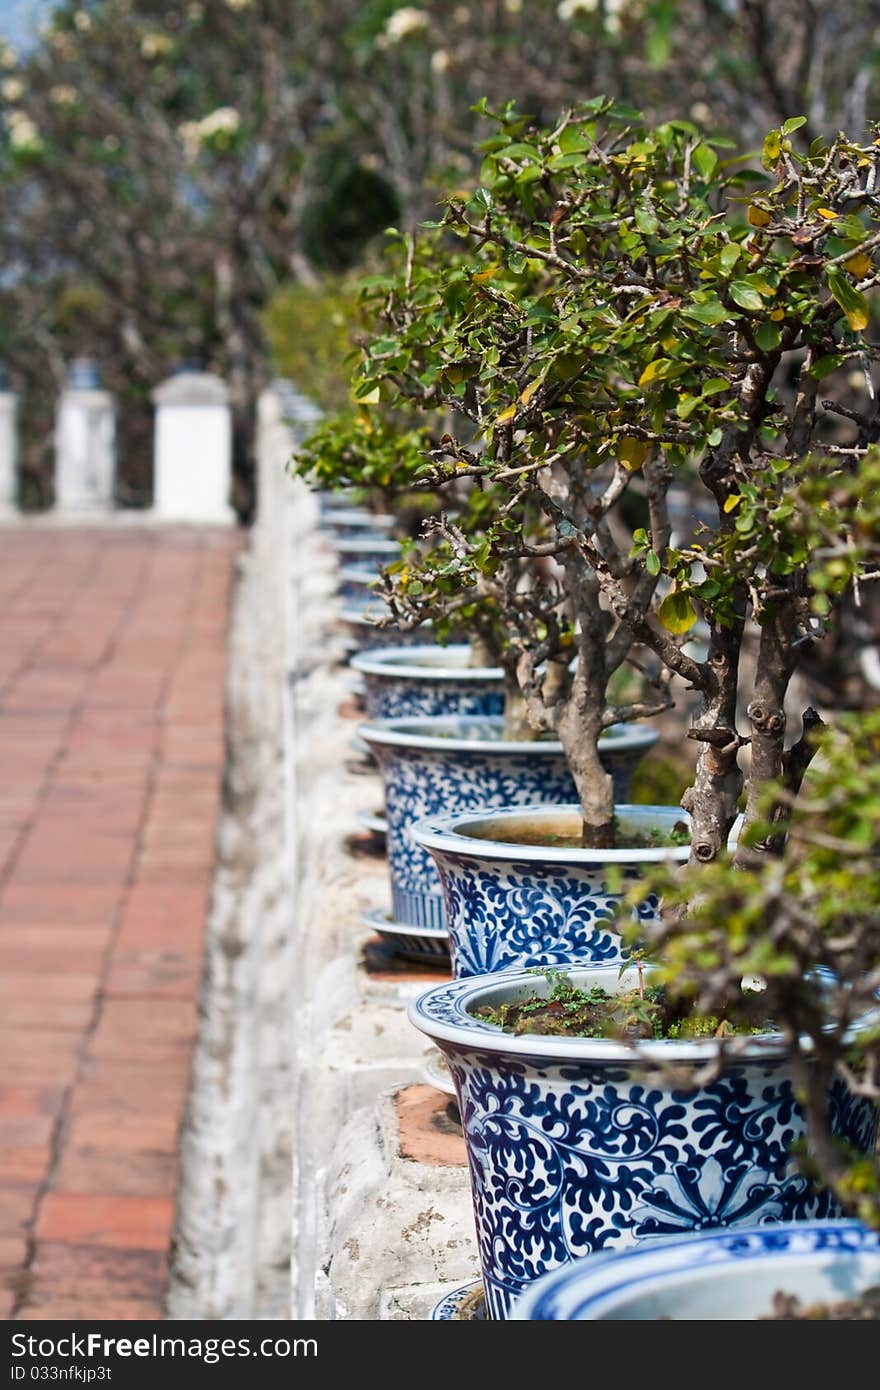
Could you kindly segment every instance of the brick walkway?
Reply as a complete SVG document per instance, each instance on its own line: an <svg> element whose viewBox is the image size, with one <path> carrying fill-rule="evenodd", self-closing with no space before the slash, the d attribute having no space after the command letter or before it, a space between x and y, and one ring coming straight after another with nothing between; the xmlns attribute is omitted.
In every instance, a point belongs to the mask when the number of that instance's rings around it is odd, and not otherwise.
<svg viewBox="0 0 880 1390"><path fill-rule="evenodd" d="M119 527L76 530L31 526L0 531L0 1314L3 1319L159 1319L175 1212L177 1137L186 1101L223 764L223 702L228 611L234 553L242 541L235 533Z"/></svg>

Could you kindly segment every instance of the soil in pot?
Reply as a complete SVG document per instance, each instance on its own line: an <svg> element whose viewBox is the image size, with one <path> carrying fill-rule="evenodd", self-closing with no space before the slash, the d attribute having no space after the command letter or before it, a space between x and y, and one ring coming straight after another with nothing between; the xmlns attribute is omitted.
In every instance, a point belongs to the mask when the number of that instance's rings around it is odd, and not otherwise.
<svg viewBox="0 0 880 1390"><path fill-rule="evenodd" d="M771 1312L762 1315L756 1320L880 1320L880 1284L865 1289L860 1295L831 1303L826 1302L804 1303L795 1295L779 1290L774 1294Z"/></svg>
<svg viewBox="0 0 880 1390"><path fill-rule="evenodd" d="M527 846L569 849L583 849L582 835L572 829L571 818L555 822L542 818L540 822L531 823L524 818L519 821L511 821L502 827L478 826L469 827L468 834L476 839L490 841L502 836L505 843ZM614 848L619 849L650 849L685 846L690 843L690 829L684 821L678 822L670 829L634 827L614 816Z"/></svg>
<svg viewBox="0 0 880 1390"><path fill-rule="evenodd" d="M584 989L573 986L565 976L553 971L546 971L544 976L554 983L548 996L537 994L496 1006L482 1005L473 1014L509 1033L594 1038L610 1038L625 1042L643 1039L710 1039L728 1036L760 1034L771 1030L769 1023L756 1024L748 1009L734 1000L723 1015L701 1016L673 1006L658 987L642 985L616 993L608 993L600 985Z"/></svg>

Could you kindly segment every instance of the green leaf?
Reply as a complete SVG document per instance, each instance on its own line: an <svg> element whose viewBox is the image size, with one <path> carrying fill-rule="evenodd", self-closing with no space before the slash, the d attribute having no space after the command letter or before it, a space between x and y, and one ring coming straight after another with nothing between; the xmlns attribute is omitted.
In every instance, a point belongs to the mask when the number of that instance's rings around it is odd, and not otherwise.
<svg viewBox="0 0 880 1390"><path fill-rule="evenodd" d="M776 350L780 345L782 336L781 331L776 323L770 322L764 322L755 331L755 340L759 348L768 352Z"/></svg>
<svg viewBox="0 0 880 1390"><path fill-rule="evenodd" d="M653 576L659 575L661 568L661 561L656 553L651 549L647 551L645 561L646 567L649 573Z"/></svg>
<svg viewBox="0 0 880 1390"><path fill-rule="evenodd" d="M835 300L843 311L852 330L859 333L868 326L870 312L866 298L836 267L830 267L827 273L829 288Z"/></svg>
<svg viewBox="0 0 880 1390"><path fill-rule="evenodd" d="M650 209L640 208L636 210L634 220L639 231L646 235L653 235L657 232L659 225L657 217Z"/></svg>
<svg viewBox="0 0 880 1390"><path fill-rule="evenodd" d="M713 173L718 163L718 156L710 146L703 143L696 147L692 155L692 163L703 178L709 179Z"/></svg>
<svg viewBox="0 0 880 1390"><path fill-rule="evenodd" d="M719 300L715 299L702 303L693 303L682 308L681 312L684 317L693 319L700 323L710 326L716 326L722 324L730 317L730 313Z"/></svg>
<svg viewBox="0 0 880 1390"><path fill-rule="evenodd" d="M514 160L528 159L540 163L540 156L536 146L520 142L511 144L497 151L496 158L508 158Z"/></svg>
<svg viewBox="0 0 880 1390"><path fill-rule="evenodd" d="M570 153L589 150L589 142L577 126L569 125L561 133L558 141L560 149L563 153Z"/></svg>
<svg viewBox="0 0 880 1390"><path fill-rule="evenodd" d="M725 276L729 275L736 265L741 255L741 248L739 244L735 242L729 242L722 250L719 255L719 261L722 271Z"/></svg>
<svg viewBox="0 0 880 1390"><path fill-rule="evenodd" d="M730 385L727 379L723 377L714 377L709 379L703 384L702 391L703 397L715 395L728 390Z"/></svg>
<svg viewBox="0 0 880 1390"><path fill-rule="evenodd" d="M575 168L583 164L583 152L574 152L555 155L548 159L546 163L547 168L555 172Z"/></svg>
<svg viewBox="0 0 880 1390"><path fill-rule="evenodd" d="M676 413L679 418L686 421L700 403L700 396L684 395L679 400L676 409Z"/></svg>
<svg viewBox="0 0 880 1390"><path fill-rule="evenodd" d="M763 307L762 297L756 289L742 281L733 281L730 286L730 296L738 306L749 312L760 312Z"/></svg>
<svg viewBox="0 0 880 1390"><path fill-rule="evenodd" d="M696 623L698 615L686 593L674 590L665 597L658 608L658 617L663 626L670 632L676 635L686 632Z"/></svg>
<svg viewBox="0 0 880 1390"><path fill-rule="evenodd" d="M657 358L649 362L643 370L638 380L638 386L645 386L655 382L666 381L683 374L691 369L691 364L684 361L678 361L672 358Z"/></svg>
<svg viewBox="0 0 880 1390"><path fill-rule="evenodd" d="M785 121L782 127L781 133L785 136L787 136L804 126L807 122L807 116L792 117Z"/></svg>
<svg viewBox="0 0 880 1390"><path fill-rule="evenodd" d="M809 370L810 375L819 379L823 378L844 365L849 360L849 356L845 354L828 354L820 357L813 363Z"/></svg>
<svg viewBox="0 0 880 1390"><path fill-rule="evenodd" d="M767 280L764 276L753 273L742 276L742 283L756 290L762 298L769 299L775 295L775 289Z"/></svg>
<svg viewBox="0 0 880 1390"><path fill-rule="evenodd" d="M361 383L355 388L353 393L355 401L365 404L375 404L379 402L380 398L380 383L374 379L368 379Z"/></svg>

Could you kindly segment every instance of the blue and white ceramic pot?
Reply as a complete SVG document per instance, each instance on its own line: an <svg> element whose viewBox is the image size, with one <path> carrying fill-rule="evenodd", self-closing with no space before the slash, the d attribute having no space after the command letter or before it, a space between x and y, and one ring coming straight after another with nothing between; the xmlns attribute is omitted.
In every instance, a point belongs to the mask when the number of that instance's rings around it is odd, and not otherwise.
<svg viewBox="0 0 880 1390"><path fill-rule="evenodd" d="M373 601L362 605L347 605L340 610L339 619L346 637L349 650L354 653L394 644L405 647L426 645L426 640L431 634L431 624L424 623L416 629L408 630L390 626L378 626L378 620L388 615L388 609L384 604Z"/></svg>
<svg viewBox="0 0 880 1390"><path fill-rule="evenodd" d="M502 717L439 716L402 719L377 719L360 726L359 735L373 753L383 777L387 823L387 846L392 894L392 914L397 922L435 928L445 925L440 878L431 854L413 839L410 829L419 821L444 813L575 801L576 791L559 741L518 742L504 739ZM616 800L626 801L632 772L644 752L656 741L656 733L640 726L622 725L603 741L603 759L614 780Z"/></svg>
<svg viewBox="0 0 880 1390"><path fill-rule="evenodd" d="M359 508L359 501L357 491L345 490L337 492L325 489L318 489L316 492L321 520L329 519L333 513Z"/></svg>
<svg viewBox="0 0 880 1390"><path fill-rule="evenodd" d="M321 520L321 528L331 542L361 536L368 539L374 539L387 536L394 526L396 519L391 515L371 512L366 509L348 508L334 510Z"/></svg>
<svg viewBox="0 0 880 1390"><path fill-rule="evenodd" d="M338 557L341 566L370 566L376 576L380 567L388 565L400 558L400 542L385 536L355 535L333 540L332 546Z"/></svg>
<svg viewBox="0 0 880 1390"><path fill-rule="evenodd" d="M376 600L375 582L379 573L377 568L368 564L343 565L339 570L337 592L349 607L366 605Z"/></svg>
<svg viewBox="0 0 880 1390"><path fill-rule="evenodd" d="M796 1173L788 1155L806 1132L781 1034L736 1038L737 1048L716 1080L701 1083L698 1073L718 1056L719 1041L652 1040L627 1044L611 1040L506 1033L475 1014L475 1010L550 992L550 981L530 972L507 971L444 983L421 994L409 1007L409 1018L445 1055L456 1090L469 1164L480 1265L489 1318L507 1319L516 1302L537 1279L579 1257L636 1247L659 1238L682 1237L702 1230L841 1217L835 1200ZM836 1082L832 1097L836 1133L868 1154L875 1148L878 1110ZM609 992L629 986L636 970L607 965L569 968L565 975L578 988L599 985Z"/></svg>
<svg viewBox="0 0 880 1390"><path fill-rule="evenodd" d="M501 716L504 705L504 673L500 667L478 667L470 665L471 650L467 644L411 645L402 651L397 647L373 648L352 657L349 665L362 675L365 713L369 719L446 715Z"/></svg>
<svg viewBox="0 0 880 1390"><path fill-rule="evenodd" d="M639 881L648 865L662 861L684 862L690 847L586 849L577 846L582 816L577 804L463 813L430 818L411 827L411 837L435 859L441 885L455 977L528 967L611 962L622 960L621 939L613 923L622 897ZM680 807L619 804L615 808L619 839L625 843L627 834L666 833L690 819ZM633 915L646 921L657 912L657 896L648 893ZM619 875L619 884L608 885L609 867Z"/></svg>
<svg viewBox="0 0 880 1390"><path fill-rule="evenodd" d="M516 1302L509 1316L515 1320L758 1320L772 1318L777 1293L794 1297L803 1308L836 1304L880 1285L880 1232L852 1219L830 1220L784 1222L727 1230L709 1230L676 1240L651 1242L616 1254L575 1260L537 1279Z"/></svg>

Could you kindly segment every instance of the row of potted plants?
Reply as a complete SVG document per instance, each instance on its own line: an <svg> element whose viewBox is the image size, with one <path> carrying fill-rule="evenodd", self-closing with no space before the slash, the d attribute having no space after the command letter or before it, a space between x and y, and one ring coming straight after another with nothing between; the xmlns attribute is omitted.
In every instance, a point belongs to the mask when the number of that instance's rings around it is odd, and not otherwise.
<svg viewBox="0 0 880 1390"><path fill-rule="evenodd" d="M326 487L362 484L397 428L401 444L386 486L438 490L443 506L383 569L384 633L430 633L433 645L416 661L360 659L370 703L361 735L381 766L385 790L393 922L404 931L448 937L454 976L413 1003L411 1021L444 1051L454 1080L468 1152L487 1316L509 1318L541 1278L585 1256L585 1264L667 1234L850 1218L880 1226L876 1083L880 1031L871 1019L880 981L876 715L845 723L804 708L799 738L786 737L789 691L805 651L831 628L840 606L878 574L880 471L868 405L853 400L852 363L870 373L869 317L878 229L868 186L878 151L845 138L796 152L797 120L769 135L757 170L680 121L650 131L604 98L567 113L553 131L534 130L512 110L496 113L478 190L450 199L443 220L407 245L399 268L364 290L375 307L376 334L362 346L355 415L323 424L296 464ZM658 735L639 723L664 712L685 684L696 692L694 776L680 807L631 806L627 789L634 765ZM628 999L622 1037L512 1030L504 1021L514 1004L558 1020L596 990ZM651 992L656 983L682 1016L720 1021L718 1035L658 1035ZM691 487L702 519L693 536L671 535L671 485ZM467 699L493 688L496 713L455 706L463 669L472 672ZM464 632L470 640L451 660L442 666L443 640ZM733 1003L749 1026L727 1027Z"/></svg>

